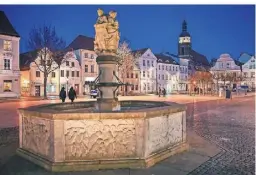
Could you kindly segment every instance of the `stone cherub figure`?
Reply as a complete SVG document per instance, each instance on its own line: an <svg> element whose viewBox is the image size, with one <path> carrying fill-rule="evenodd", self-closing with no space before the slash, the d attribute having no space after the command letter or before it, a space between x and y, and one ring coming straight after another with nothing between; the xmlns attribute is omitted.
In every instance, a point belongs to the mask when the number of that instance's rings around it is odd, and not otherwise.
<svg viewBox="0 0 256 175"><path fill-rule="evenodd" d="M118 29L119 29L119 25L117 20L116 19L117 14L115 11L111 11L110 10L109 15L104 14L103 10L99 9L98 10L98 18L96 24L94 25L96 34L94 44L94 49L97 54L100 55L106 54L115 55L116 51L117 51L118 45L120 39L120 35Z"/></svg>

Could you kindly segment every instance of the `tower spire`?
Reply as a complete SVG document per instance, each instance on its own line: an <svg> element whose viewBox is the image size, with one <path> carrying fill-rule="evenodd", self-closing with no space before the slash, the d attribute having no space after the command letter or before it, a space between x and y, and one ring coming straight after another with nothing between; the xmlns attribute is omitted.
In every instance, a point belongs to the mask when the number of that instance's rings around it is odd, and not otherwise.
<svg viewBox="0 0 256 175"><path fill-rule="evenodd" d="M182 24L182 31L185 32L187 31L187 22L184 20Z"/></svg>

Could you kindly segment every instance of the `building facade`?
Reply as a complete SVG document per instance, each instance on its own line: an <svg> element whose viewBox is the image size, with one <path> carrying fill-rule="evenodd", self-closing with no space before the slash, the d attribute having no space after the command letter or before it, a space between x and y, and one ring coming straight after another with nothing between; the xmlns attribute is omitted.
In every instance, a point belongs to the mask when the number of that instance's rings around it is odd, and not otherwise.
<svg viewBox="0 0 256 175"><path fill-rule="evenodd" d="M139 79L140 85L140 93L147 94L151 93L155 93L157 91L156 76L157 59L153 53L150 48L146 48L142 49L133 51L133 53L139 53L140 55L140 57L138 59L138 66L140 70L140 81Z"/></svg>
<svg viewBox="0 0 256 175"><path fill-rule="evenodd" d="M51 65L50 72L48 75L46 88L47 96L58 96L61 88L64 87L67 91L71 86L77 91L77 95L81 95L82 90L81 85L81 79L80 66L79 62L76 57L76 56L73 52L69 52L63 57L62 64L59 66L54 60ZM44 73L40 70L43 70L42 66L40 66L40 57L34 58L31 53L31 52L27 52L20 55L21 61L21 94L24 96L44 96ZM32 51L33 53L37 51Z"/></svg>
<svg viewBox="0 0 256 175"><path fill-rule="evenodd" d="M244 77L242 84L248 86L250 90L255 90L255 70L256 72L255 65L255 56L251 56L250 59L249 59L246 61L245 62L242 66L243 77Z"/></svg>
<svg viewBox="0 0 256 175"><path fill-rule="evenodd" d="M20 77L19 56L19 45L20 37L19 35L13 27L12 25L3 11L0 11L0 98L3 97L13 97L18 98L20 95Z"/></svg>
<svg viewBox="0 0 256 175"><path fill-rule="evenodd" d="M98 66L96 60L97 56L95 52L94 51L94 38L81 35L79 35L72 41L68 47L73 49L75 54L76 54L77 59L78 59L81 66L81 84L82 88L81 90L84 95L86 94L90 94L90 90L95 87L90 86L92 85L90 84L97 78L98 74Z"/></svg>
<svg viewBox="0 0 256 175"><path fill-rule="evenodd" d="M179 91L179 88L180 68L179 64L169 56L167 56L163 54L155 54L155 55L157 58L157 81L158 89L166 89L167 94L175 93Z"/></svg>
<svg viewBox="0 0 256 175"><path fill-rule="evenodd" d="M241 81L240 77L242 76L242 68L240 62L232 58L231 57L229 54L222 54L216 61L213 67L210 69L211 73L216 75L216 77L214 80L214 84L219 87L216 87L216 90L217 89L222 86L229 86L234 88L238 85L241 85Z"/></svg>

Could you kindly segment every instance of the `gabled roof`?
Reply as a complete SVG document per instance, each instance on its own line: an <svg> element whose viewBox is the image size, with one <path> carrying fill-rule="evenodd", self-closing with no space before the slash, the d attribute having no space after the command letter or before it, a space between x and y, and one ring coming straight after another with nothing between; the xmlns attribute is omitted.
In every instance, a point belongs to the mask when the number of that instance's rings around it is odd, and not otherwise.
<svg viewBox="0 0 256 175"><path fill-rule="evenodd" d="M137 53L141 55L142 55L150 48L142 48L144 49L134 50L132 52L133 54Z"/></svg>
<svg viewBox="0 0 256 175"><path fill-rule="evenodd" d="M20 37L19 35L12 25L7 17L3 11L0 11L0 34L5 35L11 36Z"/></svg>
<svg viewBox="0 0 256 175"><path fill-rule="evenodd" d="M243 64L247 62L251 59L252 55L251 55L247 53L241 53L238 59L239 61L239 62L243 63Z"/></svg>
<svg viewBox="0 0 256 175"><path fill-rule="evenodd" d="M33 50L35 51L31 51L24 53L20 54L20 70L22 71L29 70L30 68L30 64L35 61L37 53L40 50Z"/></svg>
<svg viewBox="0 0 256 175"><path fill-rule="evenodd" d="M94 38L85 36L84 35L80 35L78 36L71 42L67 48L72 48L73 50L77 50L82 49L94 51Z"/></svg>
<svg viewBox="0 0 256 175"><path fill-rule="evenodd" d="M192 57L192 61L194 61L194 62L202 64L204 66L210 66L210 65L206 57L206 56L203 55L199 53L192 49L191 48L191 52L190 53Z"/></svg>
<svg viewBox="0 0 256 175"><path fill-rule="evenodd" d="M171 64L178 65L178 63L170 56L169 56L162 54L155 54L156 58L157 58L157 62L160 63Z"/></svg>

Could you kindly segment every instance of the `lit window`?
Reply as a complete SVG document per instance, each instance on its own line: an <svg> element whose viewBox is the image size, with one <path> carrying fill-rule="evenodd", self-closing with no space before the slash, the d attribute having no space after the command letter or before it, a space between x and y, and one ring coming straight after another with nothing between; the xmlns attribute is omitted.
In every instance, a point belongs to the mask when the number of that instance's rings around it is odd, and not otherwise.
<svg viewBox="0 0 256 175"><path fill-rule="evenodd" d="M6 70L10 70L10 59L4 59L4 69Z"/></svg>
<svg viewBox="0 0 256 175"><path fill-rule="evenodd" d="M4 80L3 89L4 87L4 92L11 92L12 86L12 80Z"/></svg>
<svg viewBox="0 0 256 175"><path fill-rule="evenodd" d="M8 40L4 40L4 50L7 51L11 51L12 49L12 42Z"/></svg>

